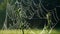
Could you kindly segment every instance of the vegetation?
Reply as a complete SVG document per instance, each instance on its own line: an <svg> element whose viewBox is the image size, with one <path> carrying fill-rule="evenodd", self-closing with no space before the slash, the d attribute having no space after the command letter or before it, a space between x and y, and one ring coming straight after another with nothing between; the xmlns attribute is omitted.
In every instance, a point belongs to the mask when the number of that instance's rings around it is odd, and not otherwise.
<svg viewBox="0 0 60 34"><path fill-rule="evenodd" d="M19 28L18 30L0 30L0 34L22 34L22 32ZM23 31L25 31L24 34L41 34L39 33L43 30L36 29L27 30L29 29L25 30ZM52 30L52 33L50 34L60 34L60 30ZM33 32L30 31L32 30Z"/></svg>

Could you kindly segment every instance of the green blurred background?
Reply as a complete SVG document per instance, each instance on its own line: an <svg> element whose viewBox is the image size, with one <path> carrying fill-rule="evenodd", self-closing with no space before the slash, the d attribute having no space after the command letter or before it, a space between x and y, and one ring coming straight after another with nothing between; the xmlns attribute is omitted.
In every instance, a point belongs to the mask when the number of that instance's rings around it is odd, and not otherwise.
<svg viewBox="0 0 60 34"><path fill-rule="evenodd" d="M3 26L4 20L6 15L6 5L7 5L7 0L0 0L0 30L2 27ZM58 15L58 17L60 18L60 7L56 7L56 6L60 6L60 1L59 0L42 0L44 5L46 5L47 3L50 3L49 6L45 6L49 10L49 9L53 9L55 7L57 8L57 15ZM44 19L40 19L37 16L34 16L34 18L30 20L29 21L31 25L30 25L31 27L36 27L36 26L39 26L37 28L43 28L44 26L43 26L44 22L46 22ZM60 29L60 21L58 21L58 24L56 25L56 27L55 27L56 29ZM8 2L10 2L10 0L8 0ZM34 0L34 1L37 1L37 0ZM34 18L37 18L37 19L34 19ZM46 1L44 2L44 1ZM15 1L15 0L14 0ZM14 3L14 2L13 2ZM46 3L45 3L46 2ZM40 22L41 22L41 23Z"/></svg>

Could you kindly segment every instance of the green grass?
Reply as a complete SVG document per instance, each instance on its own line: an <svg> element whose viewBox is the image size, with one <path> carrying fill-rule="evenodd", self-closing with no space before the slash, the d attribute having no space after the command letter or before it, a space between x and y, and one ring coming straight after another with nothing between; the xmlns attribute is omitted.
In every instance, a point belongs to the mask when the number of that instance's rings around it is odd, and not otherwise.
<svg viewBox="0 0 60 34"><path fill-rule="evenodd" d="M19 30L0 30L0 34L22 34L22 31L18 29ZM32 30L24 30L24 33L27 34L41 34L39 33L43 30L34 29L30 29ZM60 34L60 30L53 30L51 34Z"/></svg>

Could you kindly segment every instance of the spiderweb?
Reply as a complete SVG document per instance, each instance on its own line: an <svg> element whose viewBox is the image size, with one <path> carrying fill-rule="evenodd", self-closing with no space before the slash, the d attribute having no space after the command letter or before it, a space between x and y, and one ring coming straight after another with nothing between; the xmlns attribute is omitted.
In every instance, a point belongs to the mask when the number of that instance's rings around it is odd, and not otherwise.
<svg viewBox="0 0 60 34"><path fill-rule="evenodd" d="M50 10L47 9L47 8L46 9L42 2L43 0L21 0L19 1L19 0L17 0L13 3L14 0L11 0L10 4L9 2L7 2L7 7L6 7L6 17L4 22L3 29L7 29L7 24L8 22L7 22L8 20L7 20L9 18L12 21L13 25L9 24L9 26L8 29L12 29L13 28L14 29L14 28L21 28L21 27L24 28L24 27L29 28L30 30L29 23L25 20L28 19L31 20L36 13L39 18L39 19L45 19L48 20L47 17L49 17L49 15L48 14L50 14L51 22L50 24L49 23L47 25L46 24L44 25L43 31L41 32L40 34L42 34L42 32L44 32L44 30L46 31L47 28L46 27L52 27L50 28L49 33L52 31L53 28L55 27L58 22L60 20L57 15L57 10L56 10L56 7ZM51 21L54 19L56 22ZM48 6L48 3L47 6ZM49 12L51 12L49 13ZM46 16L46 15L48 15ZM52 19L52 18L54 18ZM52 26L51 26L52 25Z"/></svg>

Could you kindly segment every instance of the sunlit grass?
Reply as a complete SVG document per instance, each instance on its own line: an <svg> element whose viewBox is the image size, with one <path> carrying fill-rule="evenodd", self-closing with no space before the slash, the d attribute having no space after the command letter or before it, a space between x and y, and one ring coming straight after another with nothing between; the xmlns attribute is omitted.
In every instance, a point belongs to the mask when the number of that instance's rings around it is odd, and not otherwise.
<svg viewBox="0 0 60 34"><path fill-rule="evenodd" d="M0 34L22 34L22 30L18 30L20 29L16 30L0 30ZM24 34L41 34L39 33L43 30L36 29L32 29L30 30L24 30ZM60 34L60 31L56 30L53 30L51 34Z"/></svg>

